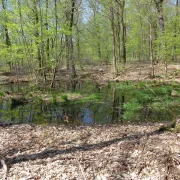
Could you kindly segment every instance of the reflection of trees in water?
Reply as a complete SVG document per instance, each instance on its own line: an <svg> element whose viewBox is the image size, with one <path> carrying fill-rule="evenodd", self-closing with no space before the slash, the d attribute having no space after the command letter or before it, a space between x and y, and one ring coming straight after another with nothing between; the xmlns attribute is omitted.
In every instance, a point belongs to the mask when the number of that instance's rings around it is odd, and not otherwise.
<svg viewBox="0 0 180 180"><path fill-rule="evenodd" d="M114 88L113 91L113 95L112 110L112 122L115 123L121 121L119 122L123 123L124 107L123 107L125 102L125 98L124 94L119 95L119 94L116 88Z"/></svg>
<svg viewBox="0 0 180 180"><path fill-rule="evenodd" d="M115 89L117 88L113 89L113 95L112 110L112 122L114 123L118 121L119 115L118 109L119 103L119 95L117 93L117 89Z"/></svg>
<svg viewBox="0 0 180 180"><path fill-rule="evenodd" d="M141 117L143 118L140 120L147 121L148 120L152 113L152 110L146 106L142 109L141 115L143 115Z"/></svg>
<svg viewBox="0 0 180 180"><path fill-rule="evenodd" d="M121 96L120 109L120 117L121 123L123 123L124 109L125 97L123 93Z"/></svg>
<svg viewBox="0 0 180 180"><path fill-rule="evenodd" d="M69 90L73 91L81 90L77 92L88 94L95 93L102 99L98 99L98 101L88 101L78 102L72 101L67 98L65 98L63 102L55 104L53 102L49 102L41 100L28 103L24 98L5 101L2 99L0 102L0 121L10 121L16 123L35 123L39 124L44 123L51 123L58 124L63 123L64 119L68 119L70 124L78 124L83 122L83 124L98 124L115 123L119 122L123 123L124 119L123 117L125 112L131 111L131 107L125 109L124 107L125 101L131 102L131 99L137 98L138 103L141 103L138 98L131 93L128 92L132 90L120 90L114 86L108 85L105 88L103 85L101 90L97 92L96 85L89 83L85 84L81 81L71 81L73 82L68 82ZM133 111L134 120L145 121L162 121L169 120L173 119L167 109L154 109L150 106L149 106L148 102L145 102L142 104L143 108L134 113ZM174 108L173 110L175 114L179 113L179 108ZM12 90L12 86L10 86L10 90ZM83 111L86 107L87 111ZM5 91L8 89L2 89ZM85 122L87 117L87 123Z"/></svg>

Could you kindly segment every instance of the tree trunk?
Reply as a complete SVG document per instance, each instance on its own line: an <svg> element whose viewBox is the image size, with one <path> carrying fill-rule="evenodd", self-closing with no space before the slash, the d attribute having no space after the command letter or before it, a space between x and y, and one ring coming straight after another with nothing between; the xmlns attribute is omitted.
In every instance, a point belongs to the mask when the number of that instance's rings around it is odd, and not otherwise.
<svg viewBox="0 0 180 180"><path fill-rule="evenodd" d="M165 27L164 24L163 8L163 4L164 0L154 0L154 2L155 2L158 14L159 18L158 16L159 22L159 26L161 35L163 35Z"/></svg>
<svg viewBox="0 0 180 180"><path fill-rule="evenodd" d="M111 17L111 25L112 31L113 45L113 60L114 74L114 78L118 76L117 60L116 51L116 34L115 29L114 14L114 8L112 7L110 7Z"/></svg>
<svg viewBox="0 0 180 180"><path fill-rule="evenodd" d="M154 78L155 77L154 66L153 51L153 49L152 44L153 46L152 39L152 25L150 21L149 23L149 53L151 64L151 77Z"/></svg>
<svg viewBox="0 0 180 180"><path fill-rule="evenodd" d="M74 19L75 10L76 0L71 0L71 9L70 24L70 31L71 35L70 33L69 45L70 53L69 51L70 55L70 63L71 73L71 77L72 79L76 77L76 73L74 59L74 54L73 41L73 37L72 32L73 34Z"/></svg>
<svg viewBox="0 0 180 180"><path fill-rule="evenodd" d="M46 32L47 30L46 34L49 30L48 17L49 2L49 0L46 0L46 15L45 19L46 17L46 22L45 27L46 25ZM46 47L47 61L49 60L50 56L50 41L49 36L46 41Z"/></svg>
<svg viewBox="0 0 180 180"><path fill-rule="evenodd" d="M163 37L165 30L164 20L163 9L163 4L164 0L154 0L154 2L155 2L158 14L159 26L160 32L160 36ZM164 40L162 40L160 47L161 50L162 48L162 53L163 53L162 57L165 65L165 73L167 76L167 69L168 63L167 65L167 61L166 57L167 59L166 52L166 45ZM165 56L164 54L165 52Z"/></svg>
<svg viewBox="0 0 180 180"><path fill-rule="evenodd" d="M81 54L80 41L80 31L78 25L76 25L77 41L77 57L78 61L80 64L81 69L83 70L83 67L81 61Z"/></svg>
<svg viewBox="0 0 180 180"><path fill-rule="evenodd" d="M44 51L44 46L43 35L44 37L43 28L43 21L41 5L40 1L38 2L39 6L39 12L40 26L40 48L39 46L40 53L40 57L41 71L41 76L45 77L44 78L44 83L46 82L46 78L44 66L44 58L45 60Z"/></svg>
<svg viewBox="0 0 180 180"><path fill-rule="evenodd" d="M2 7L4 12L5 18L4 33L5 31L5 40L7 47L11 46L11 43L9 35L9 31L7 25L7 15L6 11L7 11L5 3L5 0L2 0Z"/></svg>
<svg viewBox="0 0 180 180"><path fill-rule="evenodd" d="M121 10L121 19L122 33L122 55L123 63L126 64L126 28L125 17L124 13L125 15L124 9L125 11L125 0L123 0L120 2Z"/></svg>
<svg viewBox="0 0 180 180"><path fill-rule="evenodd" d="M33 0L33 5L34 19L35 31L34 35L36 39L35 41L37 48L37 58L39 65L39 75L41 75L41 70L42 66L41 59L41 54L39 44L39 40L38 42L39 36L39 32L38 27L39 21L38 10L37 6L38 8L38 0Z"/></svg>
<svg viewBox="0 0 180 180"><path fill-rule="evenodd" d="M117 37L117 46L118 50L117 63L119 63L120 65L121 59L121 36L120 38L121 32L121 24L119 16L121 12L121 9L118 4L118 9L116 13L117 21L117 25L116 29L117 29L116 35Z"/></svg>
<svg viewBox="0 0 180 180"><path fill-rule="evenodd" d="M69 70L70 69L70 65L69 52L69 35L65 35L65 43L66 49L65 49L66 63L66 69Z"/></svg>
<svg viewBox="0 0 180 180"><path fill-rule="evenodd" d="M57 45L57 40L58 32L57 34L58 28L58 23L57 8L57 0L54 0L55 8L54 6L55 10L55 67L53 71L53 76L52 81L50 86L51 88L55 88L55 84L56 74L58 70L58 60L57 49L58 43Z"/></svg>
<svg viewBox="0 0 180 180"><path fill-rule="evenodd" d="M177 20L179 15L178 7L179 9L179 0L176 0L176 20L174 26L174 43L173 50L172 59L175 61L177 58L176 51L177 47L176 49L176 44L177 30L177 22L178 24Z"/></svg>

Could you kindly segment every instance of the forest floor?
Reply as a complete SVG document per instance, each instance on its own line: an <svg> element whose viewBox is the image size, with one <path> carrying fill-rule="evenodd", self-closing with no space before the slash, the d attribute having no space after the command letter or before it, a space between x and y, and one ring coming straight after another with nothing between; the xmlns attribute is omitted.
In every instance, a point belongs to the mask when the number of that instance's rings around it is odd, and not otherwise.
<svg viewBox="0 0 180 180"><path fill-rule="evenodd" d="M157 63L155 66L155 78L151 78L151 66L149 62L129 62L131 63L127 63L125 69L121 69L118 77L114 78L113 75L112 65L103 65L99 66L91 65L86 65L82 68L84 69L78 68L77 69L77 80L80 80L85 81L89 80L96 83L103 84L107 82L108 81L149 81L170 82L176 82L180 83L180 63L172 63L168 64L168 70L166 75L165 71L165 67L163 63ZM16 73L8 72L2 73L4 72L0 72L0 84L5 84L18 82L17 81ZM66 82L69 80L69 71L65 70L66 69L61 69L57 74L56 79L57 81ZM26 82L34 80L32 77L28 77L27 75L19 75L18 80L20 82ZM51 80L52 78L52 77L51 73L47 74L47 79Z"/></svg>
<svg viewBox="0 0 180 180"><path fill-rule="evenodd" d="M125 69L118 70L120 71L120 75L115 78L113 78L112 70L112 66L100 66L102 67L97 66L93 67L89 66L85 67L84 73L88 72L87 78L88 77L93 80L100 83L100 84L109 81L153 81L155 80L161 82L170 82L174 81L180 83L180 63L172 63L168 65L167 75L165 72L165 68L164 64L160 63L159 63L154 66L155 68L155 78L151 78L151 65L147 62L132 62L127 64L125 68Z"/></svg>
<svg viewBox="0 0 180 180"><path fill-rule="evenodd" d="M70 180L68 179L89 180L93 179L102 180L112 180L116 179L123 180L176 180L180 180L180 134L169 132L165 132L161 133L157 131L160 125L161 124L143 124L141 125L114 125L90 127L86 126L73 127L69 126L41 126L19 125L14 125L6 127L0 127L0 155L5 158L7 169L1 165L0 170L0 179L3 178L5 171L8 180Z"/></svg>
<svg viewBox="0 0 180 180"><path fill-rule="evenodd" d="M103 180L119 179L126 180L180 180L180 134L166 131L161 134L158 130L161 124L156 123L154 124L124 125L112 125L88 127L89 126L79 126L75 127L67 126L40 126L22 125L7 125L7 127L0 127L0 180L6 175L8 180L26 180L30 179L35 180L67 180L71 179L86 180L92 179ZM82 70L78 70L78 80L86 81L88 80L102 85L109 81L143 81L176 82L180 83L180 64L169 64L167 77L164 72L164 65L159 63L155 67L156 78L151 79L150 74L150 64L135 62L127 65L125 70L117 78L113 78L112 70L112 66L87 66ZM14 83L17 78L12 74L7 74L1 73L0 78L0 82ZM68 71L62 70L56 80L66 81L69 76ZM23 82L29 79L25 76L19 77ZM5 159L6 166L2 160Z"/></svg>

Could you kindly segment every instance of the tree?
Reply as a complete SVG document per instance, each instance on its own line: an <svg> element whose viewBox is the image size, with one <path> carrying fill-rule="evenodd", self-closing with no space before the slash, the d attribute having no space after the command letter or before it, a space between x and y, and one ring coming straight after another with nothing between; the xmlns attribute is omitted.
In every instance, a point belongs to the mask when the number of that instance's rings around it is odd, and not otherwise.
<svg viewBox="0 0 180 180"><path fill-rule="evenodd" d="M161 59L162 57L165 64L165 71L167 75L167 61L166 48L165 39L164 41L165 28L163 8L164 0L154 0L156 7L158 15L159 24L160 36L160 49Z"/></svg>
<svg viewBox="0 0 180 180"><path fill-rule="evenodd" d="M180 40L179 31L180 27L179 4L178 0L173 1L171 0L164 1L164 0L106 0L41 0L29 0L25 1L19 0L2 0L0 10L1 17L0 21L1 23L0 28L1 32L0 37L0 56L3 62L10 62L11 68L16 70L20 68L36 76L37 82L52 82L48 85L53 85L55 81L57 73L64 67L70 72L70 80L76 78L76 67L80 66L82 68L84 64L102 65L103 63L112 64L114 77L118 76L121 72L121 68L128 61L138 60L151 62L151 76L154 77L154 65L157 60L163 60L166 65L166 73L167 71L167 61L174 60L178 60L180 52L179 44ZM52 81L45 81L50 79Z"/></svg>
<svg viewBox="0 0 180 180"><path fill-rule="evenodd" d="M177 54L176 49L177 51L177 45L176 40L178 33L178 28L177 30L178 24L179 10L179 0L176 0L176 14L174 26L174 41L175 39L173 49L172 59L175 61L177 58Z"/></svg>
<svg viewBox="0 0 180 180"><path fill-rule="evenodd" d="M2 0L2 5L4 17L5 21L3 26L4 26L5 40L7 47L11 46L11 41L10 40L8 26L7 25L8 21L7 16L7 12L6 3L8 3L7 1L5 4L5 0Z"/></svg>

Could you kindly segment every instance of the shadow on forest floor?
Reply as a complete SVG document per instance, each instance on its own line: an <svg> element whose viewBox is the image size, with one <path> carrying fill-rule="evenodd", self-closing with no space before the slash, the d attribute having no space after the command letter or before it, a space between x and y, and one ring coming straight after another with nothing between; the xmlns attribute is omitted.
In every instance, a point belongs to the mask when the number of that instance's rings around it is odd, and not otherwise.
<svg viewBox="0 0 180 180"><path fill-rule="evenodd" d="M73 147L65 149L60 150L60 149L45 150L39 153L22 155L19 155L12 158L7 158L6 161L9 166L11 166L14 164L28 161L32 161L40 159L52 158L58 155L74 153L78 151L91 151L101 149L109 146L116 143L127 140L131 141L136 140L137 140L137 144L142 137L146 137L148 140L149 136L151 136L159 134L160 134L164 133L159 131L160 130L155 130L155 131L147 133L141 134L141 133L129 136L125 135L124 136L119 138L115 138L111 140L100 142L101 143L88 144L77 147ZM11 152L9 151L6 155L10 153L11 154L12 154L12 149ZM14 152L16 152L15 148L13 151ZM128 152L128 149L127 150Z"/></svg>

